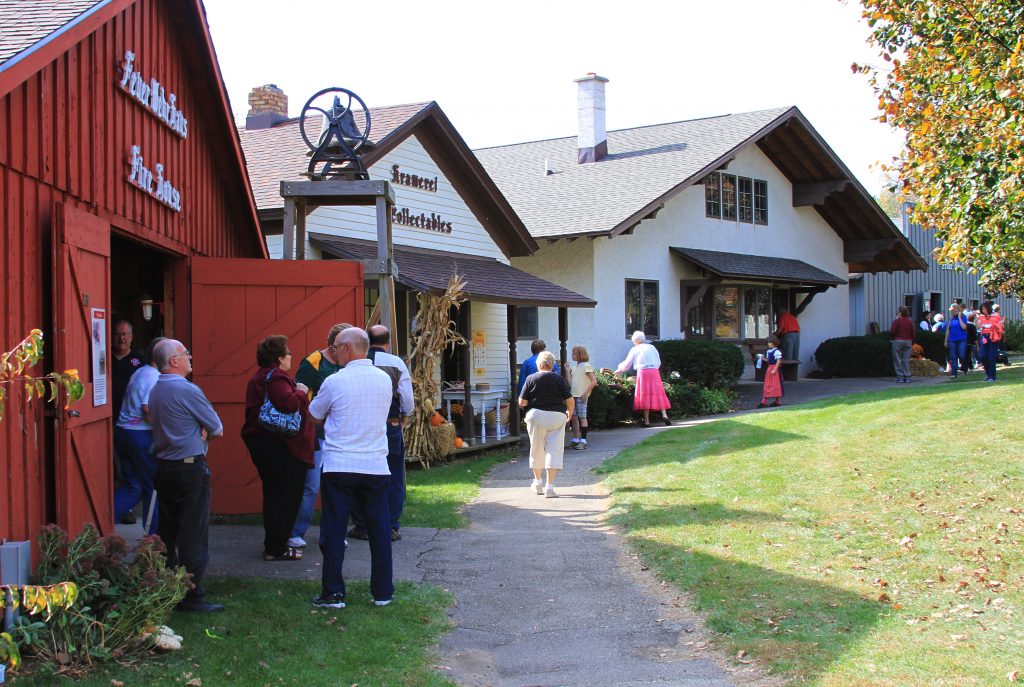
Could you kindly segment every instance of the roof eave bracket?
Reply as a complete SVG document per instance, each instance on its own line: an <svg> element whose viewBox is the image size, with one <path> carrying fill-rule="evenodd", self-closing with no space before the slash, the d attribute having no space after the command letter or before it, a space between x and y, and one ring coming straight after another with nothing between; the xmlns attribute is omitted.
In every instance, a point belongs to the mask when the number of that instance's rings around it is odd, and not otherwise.
<svg viewBox="0 0 1024 687"><path fill-rule="evenodd" d="M833 193L843 192L853 182L849 179L838 179L821 182L799 183L792 185L793 207L824 206L826 198Z"/></svg>

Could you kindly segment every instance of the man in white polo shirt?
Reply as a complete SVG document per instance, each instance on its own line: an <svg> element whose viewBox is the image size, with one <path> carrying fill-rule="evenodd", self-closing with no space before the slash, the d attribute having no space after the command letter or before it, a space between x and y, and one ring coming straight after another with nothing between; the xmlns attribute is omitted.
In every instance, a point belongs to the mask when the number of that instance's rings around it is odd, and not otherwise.
<svg viewBox="0 0 1024 687"><path fill-rule="evenodd" d="M355 502L362 507L371 553L371 592L375 606L387 606L393 598L391 533L388 494L390 480L386 426L392 399L392 379L368 359L369 339L365 331L351 327L337 336L335 354L343 368L326 379L308 409L315 421L325 423L325 436L322 448L321 498L322 502L320 547L323 557L321 594L312 601L316 607L345 608L345 585L342 573L345 549L345 534L350 512Z"/></svg>

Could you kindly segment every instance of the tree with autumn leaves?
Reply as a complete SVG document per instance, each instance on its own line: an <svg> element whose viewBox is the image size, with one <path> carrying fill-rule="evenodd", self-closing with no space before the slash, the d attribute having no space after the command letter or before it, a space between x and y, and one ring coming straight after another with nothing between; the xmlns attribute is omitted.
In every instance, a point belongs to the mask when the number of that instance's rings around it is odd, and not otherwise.
<svg viewBox="0 0 1024 687"><path fill-rule="evenodd" d="M864 16L872 30L870 42L880 49L884 66L854 65L854 70L867 74L879 98L880 120L906 132L906 147L894 170L902 184L898 192L916 200L915 219L935 230L943 245L937 258L943 263L963 265L978 271L980 283L993 292L1012 292L1024 298L1024 56L1024 3L1019 0L863 0Z"/></svg>

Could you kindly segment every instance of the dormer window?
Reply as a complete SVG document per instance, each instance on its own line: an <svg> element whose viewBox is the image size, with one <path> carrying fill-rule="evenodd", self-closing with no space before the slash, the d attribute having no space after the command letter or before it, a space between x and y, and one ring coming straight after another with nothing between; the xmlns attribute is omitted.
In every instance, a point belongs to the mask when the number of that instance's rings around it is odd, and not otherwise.
<svg viewBox="0 0 1024 687"><path fill-rule="evenodd" d="M768 225L767 188L766 181L717 172L713 172L704 179L706 217L764 225Z"/></svg>

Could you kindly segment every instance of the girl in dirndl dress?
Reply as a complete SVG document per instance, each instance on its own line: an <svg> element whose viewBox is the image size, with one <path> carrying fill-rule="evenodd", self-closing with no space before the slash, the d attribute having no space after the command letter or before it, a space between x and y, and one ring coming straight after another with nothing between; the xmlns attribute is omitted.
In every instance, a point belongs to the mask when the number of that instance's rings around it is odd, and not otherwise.
<svg viewBox="0 0 1024 687"><path fill-rule="evenodd" d="M764 357L764 361L767 366L765 371L762 402L757 406L761 408L766 407L768 399L775 399L771 406L780 406L783 393L783 386L780 368L783 354L779 348L780 342L776 336L772 336L769 340L767 353Z"/></svg>
<svg viewBox="0 0 1024 687"><path fill-rule="evenodd" d="M650 426L649 414L651 410L660 411L665 425L672 425L666 410L672 407L665 393L660 374L660 356L656 348L647 342L645 334L641 331L635 331L631 338L634 345L627 357L617 368L615 372L618 375L632 368L637 371L634 401L634 410L643 410L644 426Z"/></svg>

